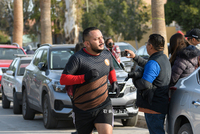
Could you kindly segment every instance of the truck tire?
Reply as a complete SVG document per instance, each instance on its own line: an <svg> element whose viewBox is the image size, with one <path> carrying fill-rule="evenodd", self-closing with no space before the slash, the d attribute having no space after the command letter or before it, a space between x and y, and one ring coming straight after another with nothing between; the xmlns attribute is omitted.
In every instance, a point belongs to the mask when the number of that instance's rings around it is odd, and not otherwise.
<svg viewBox="0 0 200 134"><path fill-rule="evenodd" d="M2 106L5 110L6 109L10 108L10 102L5 95L3 89L2 91Z"/></svg>
<svg viewBox="0 0 200 134"><path fill-rule="evenodd" d="M33 120L35 116L35 110L34 110L30 108L28 103L26 90L24 90L22 96L22 110L23 118L26 120Z"/></svg>
<svg viewBox="0 0 200 134"><path fill-rule="evenodd" d="M14 92L13 97L13 113L16 114L22 114L22 107L19 103L18 101L16 92Z"/></svg>
<svg viewBox="0 0 200 134"><path fill-rule="evenodd" d="M50 100L48 94L45 94L43 100L43 121L45 128L49 129L56 128L58 123L58 119L57 121L56 118L52 116L51 111Z"/></svg>

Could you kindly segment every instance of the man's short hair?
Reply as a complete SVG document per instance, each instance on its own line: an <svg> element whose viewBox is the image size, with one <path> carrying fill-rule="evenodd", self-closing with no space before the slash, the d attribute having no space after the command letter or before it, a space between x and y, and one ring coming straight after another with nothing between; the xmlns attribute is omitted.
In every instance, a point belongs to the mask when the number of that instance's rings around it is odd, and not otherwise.
<svg viewBox="0 0 200 134"><path fill-rule="evenodd" d="M159 34L151 34L149 37L149 43L153 45L154 49L158 51L163 51L164 49L165 40L164 37Z"/></svg>
<svg viewBox="0 0 200 134"><path fill-rule="evenodd" d="M94 27L88 27L90 28L86 28L83 32L83 42L84 42L86 37L88 36L90 31L96 30L100 30L98 28Z"/></svg>

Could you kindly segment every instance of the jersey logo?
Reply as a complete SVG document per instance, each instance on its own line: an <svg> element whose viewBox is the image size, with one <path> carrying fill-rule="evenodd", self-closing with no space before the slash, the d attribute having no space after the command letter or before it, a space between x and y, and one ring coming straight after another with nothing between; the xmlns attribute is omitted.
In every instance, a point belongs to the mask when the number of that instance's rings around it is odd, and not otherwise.
<svg viewBox="0 0 200 134"><path fill-rule="evenodd" d="M111 65L110 64L110 61L107 59L104 60L104 61L107 66Z"/></svg>

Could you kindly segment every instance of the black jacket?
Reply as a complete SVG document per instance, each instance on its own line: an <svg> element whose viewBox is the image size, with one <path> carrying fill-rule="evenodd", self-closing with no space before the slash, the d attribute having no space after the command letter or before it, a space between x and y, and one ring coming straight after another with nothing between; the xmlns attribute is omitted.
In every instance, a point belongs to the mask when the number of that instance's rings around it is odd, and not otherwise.
<svg viewBox="0 0 200 134"><path fill-rule="evenodd" d="M138 79L134 81L134 83L137 89L137 99L136 104L138 107L145 108L158 112L163 113L161 114L166 114L168 110L168 99L169 101L168 91L171 75L171 66L169 61L166 55L161 51L155 53L150 56L148 61L153 60L154 60L159 64L160 68L160 72L157 78L151 83L141 78ZM147 62L146 60L138 56L137 55L134 59L140 66L144 67Z"/></svg>

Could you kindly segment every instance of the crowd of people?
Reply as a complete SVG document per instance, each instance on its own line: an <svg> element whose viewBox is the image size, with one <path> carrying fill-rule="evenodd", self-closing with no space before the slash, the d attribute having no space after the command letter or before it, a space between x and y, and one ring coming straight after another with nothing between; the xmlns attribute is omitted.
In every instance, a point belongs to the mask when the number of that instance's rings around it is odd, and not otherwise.
<svg viewBox="0 0 200 134"><path fill-rule="evenodd" d="M109 37L105 42L101 31L95 27L89 27L83 31L83 43L78 43L75 49L76 53L72 55L63 72L60 79L60 84L68 86L72 86L73 91L72 91L71 96L73 107L73 117L75 126L78 134L90 134L95 128L99 134L112 134L114 114L113 116L111 101L108 95L107 81L109 80L112 86L111 91L117 93L115 97L118 97L120 90L117 82L115 70L112 61L110 51L119 63L120 63L120 51L119 47L115 45L113 39ZM200 42L200 29L194 28L185 36L182 34L176 33L170 37L170 49L171 55L170 59L163 53L165 41L164 37L159 34L150 34L146 47L147 51L150 56L148 60L146 60L135 54L132 50L125 49L129 55L125 57L132 58L141 67L137 70L129 73L126 79L131 78L137 89L137 99L136 104L139 108L139 111L144 112L145 117L148 128L150 134L165 134L164 125L165 118L168 113L169 99L169 87L175 85L180 78L186 77L192 73L200 65L199 62L200 51L197 47ZM109 51L105 51L105 47L109 50Z"/></svg>
<svg viewBox="0 0 200 134"><path fill-rule="evenodd" d="M179 79L188 76L200 66L199 62L200 50L197 48L200 43L200 29L196 28L191 30L185 36L180 33L176 33L170 37L170 50L171 56L169 60L163 53L164 46L165 40L161 35L157 34L153 34L149 36L149 39L146 47L147 51L150 56L147 62L142 58L138 56L133 52L129 50L125 50L130 54L127 58L131 58L139 64L143 69L138 70L134 72L129 73L127 77L132 78L135 85L137 89L137 100L136 104L139 108L139 111L144 112L146 121L150 134L165 134L164 125L165 118L168 113L169 99L169 87L173 86L177 83Z"/></svg>

